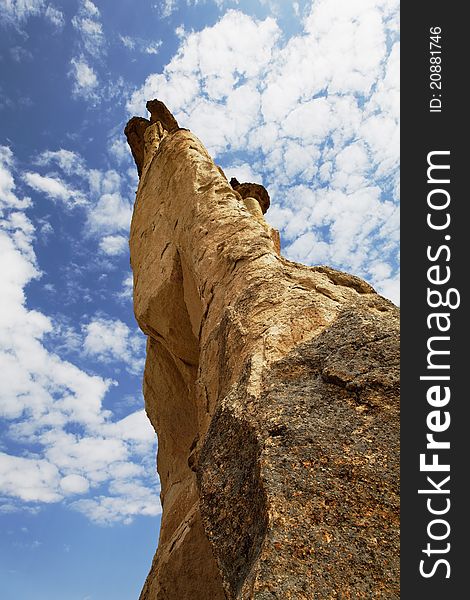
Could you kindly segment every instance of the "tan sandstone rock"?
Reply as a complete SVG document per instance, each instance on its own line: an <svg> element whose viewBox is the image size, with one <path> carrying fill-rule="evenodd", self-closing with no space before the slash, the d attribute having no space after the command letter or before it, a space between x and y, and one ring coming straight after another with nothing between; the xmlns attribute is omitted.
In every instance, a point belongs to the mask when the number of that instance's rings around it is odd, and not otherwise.
<svg viewBox="0 0 470 600"><path fill-rule="evenodd" d="M125 130L141 176L132 221L130 243L134 283L134 310L139 325L148 336L144 386L146 411L158 435L158 470L161 478L163 517L157 552L140 600L328 599L399 598L399 489L398 310L357 277L322 266L308 267L280 257L278 238L261 216L269 204L261 190L236 182L233 188L194 134L177 127L157 101L150 102L151 120L131 120Z"/></svg>

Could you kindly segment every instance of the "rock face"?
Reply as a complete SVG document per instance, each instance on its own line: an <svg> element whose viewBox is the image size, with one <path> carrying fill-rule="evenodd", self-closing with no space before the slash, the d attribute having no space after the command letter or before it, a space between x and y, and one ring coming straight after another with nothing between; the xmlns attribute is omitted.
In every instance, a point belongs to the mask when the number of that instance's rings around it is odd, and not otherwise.
<svg viewBox="0 0 470 600"><path fill-rule="evenodd" d="M278 236L263 219L265 193L232 180L233 187L192 132L178 128L154 100L151 121L133 118L125 130L141 175L132 221L130 242L134 284L134 305L137 321L148 337L144 383L145 407L159 438L157 465L161 480L162 524L157 551L140 600L230 600L399 598L399 489L398 310L359 278L323 266L309 267L288 261L279 255Z"/></svg>

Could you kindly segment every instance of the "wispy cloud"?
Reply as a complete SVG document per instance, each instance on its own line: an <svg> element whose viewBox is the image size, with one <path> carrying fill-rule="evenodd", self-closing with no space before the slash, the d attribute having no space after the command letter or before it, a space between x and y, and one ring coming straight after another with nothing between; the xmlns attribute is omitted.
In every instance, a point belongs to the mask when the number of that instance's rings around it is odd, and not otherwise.
<svg viewBox="0 0 470 600"><path fill-rule="evenodd" d="M78 11L72 19L72 26L78 34L75 38L74 43L76 55L70 60L71 68L69 74L73 82L72 91L73 98L86 100L91 106L95 106L101 97L102 91L95 63L100 63L106 52L106 39L103 32L100 12L97 6L90 0L79 0Z"/></svg>
<svg viewBox="0 0 470 600"><path fill-rule="evenodd" d="M59 29L63 27L65 23L65 21L63 13L52 5L48 4L44 13L44 15L53 25Z"/></svg>
<svg viewBox="0 0 470 600"><path fill-rule="evenodd" d="M24 61L32 61L33 57L32 53L21 46L14 46L10 48L10 55L16 63L20 63Z"/></svg>
<svg viewBox="0 0 470 600"><path fill-rule="evenodd" d="M72 19L72 25L80 35L82 51L83 51L95 57L100 57L105 50L105 39L100 18L100 12L97 6L90 0L80 0L79 7L77 14Z"/></svg>
<svg viewBox="0 0 470 600"><path fill-rule="evenodd" d="M25 209L30 205L30 199L27 197L19 198L16 193L16 185L11 171L14 161L13 154L10 148L6 146L0 146L0 217L2 214L2 209L6 208Z"/></svg>
<svg viewBox="0 0 470 600"><path fill-rule="evenodd" d="M158 11L160 17L165 19L169 17L179 8L201 5L214 4L220 9L224 8L233 7L239 5L239 0L181 0L181 2L177 2L177 0L160 0L159 2L154 4L154 8ZM262 4L266 4L268 0L260 0Z"/></svg>
<svg viewBox="0 0 470 600"><path fill-rule="evenodd" d="M126 48L130 50L134 50L136 46L136 42L135 39L130 36L120 35L119 38L121 42Z"/></svg>
<svg viewBox="0 0 470 600"><path fill-rule="evenodd" d="M8 25L12 25L19 28L31 17L42 16L57 28L62 28L64 24L64 17L61 11L45 0L2 0L0 3L0 22Z"/></svg>
<svg viewBox="0 0 470 600"><path fill-rule="evenodd" d="M132 301L133 287L133 277L132 273L130 273L123 278L121 290L116 293L116 298L120 301L124 303Z"/></svg>
<svg viewBox="0 0 470 600"><path fill-rule="evenodd" d="M144 47L144 52L148 54L157 54L162 44L162 43L161 39L160 41L147 44Z"/></svg>
<svg viewBox="0 0 470 600"><path fill-rule="evenodd" d="M137 51L149 54L157 54L162 44L161 40L154 41L150 41L140 37L134 36L135 37L119 35L119 38L121 42L128 50L132 51L137 50Z"/></svg>
<svg viewBox="0 0 470 600"><path fill-rule="evenodd" d="M72 91L75 97L84 99L89 101L93 104L98 101L98 95L96 91L98 84L98 78L96 73L92 67L87 62L83 55L77 58L72 58L70 62L71 66L71 69L69 73L73 81L73 86Z"/></svg>
<svg viewBox="0 0 470 600"><path fill-rule="evenodd" d="M159 4L155 4L154 7L158 10L161 17L163 18L167 18L173 13L176 8L177 4L176 0L162 0Z"/></svg>

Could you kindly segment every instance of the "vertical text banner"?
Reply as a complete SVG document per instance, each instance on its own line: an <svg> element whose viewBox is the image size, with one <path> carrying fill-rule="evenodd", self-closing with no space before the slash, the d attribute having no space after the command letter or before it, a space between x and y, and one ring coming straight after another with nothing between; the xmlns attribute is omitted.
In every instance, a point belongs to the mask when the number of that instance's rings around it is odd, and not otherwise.
<svg viewBox="0 0 470 600"><path fill-rule="evenodd" d="M430 1L423 4L408 2L401 5L402 56L401 61L401 312L402 384L401 407L401 494L402 514L401 553L401 600L461 598L470 581L470 568L467 563L469 531L466 509L470 504L469 480L470 468L469 394L463 379L470 373L468 294L470 230L469 191L464 189L464 180L470 176L470 167L466 166L470 152L464 145L470 135L467 93L468 26L459 3Z"/></svg>

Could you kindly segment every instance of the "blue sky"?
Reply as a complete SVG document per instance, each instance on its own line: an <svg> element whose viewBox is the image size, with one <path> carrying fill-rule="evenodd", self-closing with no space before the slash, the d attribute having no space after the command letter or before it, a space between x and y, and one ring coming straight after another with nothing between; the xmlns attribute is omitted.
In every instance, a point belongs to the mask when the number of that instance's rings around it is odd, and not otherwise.
<svg viewBox="0 0 470 600"><path fill-rule="evenodd" d="M398 3L394 0L326 0L287 2L268 0L118 0L0 0L0 374L0 573L2 600L33 597L37 600L121 600L138 597L155 549L160 519L159 485L155 469L156 439L142 409L141 383L146 340L136 327L132 311L132 285L127 240L137 177L122 131L129 116L146 114L145 101L157 97L165 101L180 123L198 135L229 177L265 184L273 202L266 218L280 230L284 256L308 264L325 264L363 276L385 295L398 303L399 279L399 177Z"/></svg>

